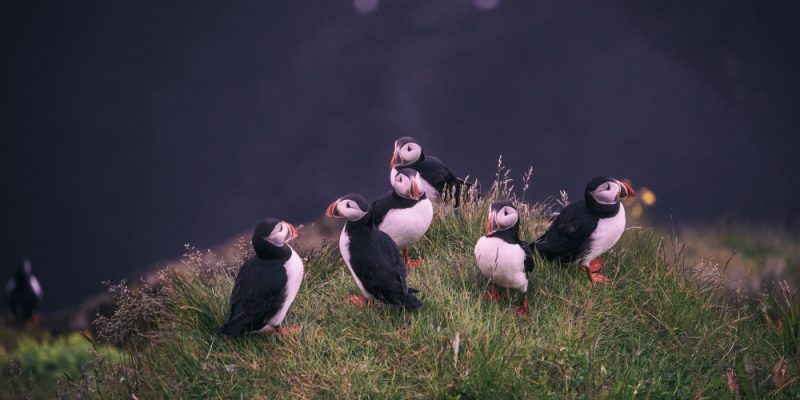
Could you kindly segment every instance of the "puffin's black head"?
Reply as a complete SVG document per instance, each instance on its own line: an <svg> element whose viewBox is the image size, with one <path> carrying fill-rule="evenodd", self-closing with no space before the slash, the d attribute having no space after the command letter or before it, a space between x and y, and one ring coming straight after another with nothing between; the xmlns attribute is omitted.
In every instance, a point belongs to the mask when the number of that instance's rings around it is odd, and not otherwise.
<svg viewBox="0 0 800 400"><path fill-rule="evenodd" d="M403 137L396 140L394 151L390 165L391 168L408 166L413 164L419 160L424 159L422 148L414 138L408 137Z"/></svg>
<svg viewBox="0 0 800 400"><path fill-rule="evenodd" d="M340 218L345 218L351 221L359 221L371 212L371 207L369 202L360 194L350 193L334 201L327 207L326 216Z"/></svg>
<svg viewBox="0 0 800 400"><path fill-rule="evenodd" d="M26 257L20 261L16 270L15 275L18 279L23 279L32 276L32 264L30 260Z"/></svg>
<svg viewBox="0 0 800 400"><path fill-rule="evenodd" d="M587 185L585 191L586 203L596 203L602 205L615 205L622 199L635 196L635 190L628 184L619 180L605 176L600 176L592 179Z"/></svg>
<svg viewBox="0 0 800 400"><path fill-rule="evenodd" d="M274 253L276 249L284 246L286 242L298 237L297 229L292 225L286 222L273 218L267 218L256 226L252 238L252 244L256 253L259 258L267 258Z"/></svg>
<svg viewBox="0 0 800 400"><path fill-rule="evenodd" d="M397 195L408 199L419 200L425 194L420 190L421 185L420 183L421 179L420 174L415 170L411 168L403 168L398 170L392 182L392 186L394 191Z"/></svg>
<svg viewBox="0 0 800 400"><path fill-rule="evenodd" d="M486 225L486 235L490 235L498 232L509 231L513 233L518 232L519 226L519 215L517 210L511 201L499 201L492 204L489 209L489 213Z"/></svg>

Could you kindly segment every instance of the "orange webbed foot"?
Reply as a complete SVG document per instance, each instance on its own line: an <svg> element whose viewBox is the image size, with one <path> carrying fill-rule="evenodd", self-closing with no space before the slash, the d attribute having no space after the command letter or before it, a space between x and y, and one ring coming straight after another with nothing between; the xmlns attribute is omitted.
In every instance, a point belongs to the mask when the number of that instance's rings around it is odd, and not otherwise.
<svg viewBox="0 0 800 400"><path fill-rule="evenodd" d="M483 293L483 298L488 301L499 301L501 300L501 296L496 287L493 286L491 291L487 291Z"/></svg>
<svg viewBox="0 0 800 400"><path fill-rule="evenodd" d="M421 259L411 259L408 255L408 249L404 249L403 248L402 253L403 260L407 268L408 272L410 272L415 268L423 264L423 260Z"/></svg>
<svg viewBox="0 0 800 400"><path fill-rule="evenodd" d="M362 296L354 295L350 295L346 300L358 307L365 307L363 306L371 305L371 299L366 298Z"/></svg>
<svg viewBox="0 0 800 400"><path fill-rule="evenodd" d="M302 330L303 328L304 327L297 325L299 326L284 327L280 327L275 330L279 335L283 337L287 337Z"/></svg>
<svg viewBox="0 0 800 400"><path fill-rule="evenodd" d="M409 269L418 267L424 264L424 260L422 259L408 259L406 263Z"/></svg>
<svg viewBox="0 0 800 400"><path fill-rule="evenodd" d="M600 283L607 284L611 282L610 278L609 278L604 275L599 274L603 267L603 262L599 257L594 259L590 262L588 266L582 267L582 270L586 272L590 280L595 283Z"/></svg>
<svg viewBox="0 0 800 400"><path fill-rule="evenodd" d="M521 293L521 297L520 304L512 307L513 312L518 316L522 318L527 317L528 314L527 297L525 293Z"/></svg>
<svg viewBox="0 0 800 400"><path fill-rule="evenodd" d="M527 307L520 305L512 307L512 311L518 316L523 318L528 316L528 312Z"/></svg>
<svg viewBox="0 0 800 400"><path fill-rule="evenodd" d="M590 272L589 277L592 282L597 283L607 284L611 283L611 279L604 275L597 273L591 274Z"/></svg>

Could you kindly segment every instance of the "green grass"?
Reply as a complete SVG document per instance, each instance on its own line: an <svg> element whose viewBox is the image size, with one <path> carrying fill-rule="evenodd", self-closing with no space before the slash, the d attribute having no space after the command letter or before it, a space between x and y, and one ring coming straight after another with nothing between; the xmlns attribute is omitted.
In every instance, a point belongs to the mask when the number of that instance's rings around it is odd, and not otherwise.
<svg viewBox="0 0 800 400"><path fill-rule="evenodd" d="M746 398L780 395L791 397L800 395L797 379L798 356L791 343L783 343L754 312L726 307L715 298L712 283L695 281L690 271L677 268L664 255L662 238L648 230L629 230L614 250L605 256L605 271L614 281L606 286L593 285L576 267L540 261L530 276L530 315L522 320L511 312L513 294L506 292L502 303L488 303L480 296L487 286L476 269L472 246L482 234L488 200L471 199L456 216L438 214L426 238L413 250L427 261L410 276L411 285L421 290L422 310L412 313L380 304L358 309L344 300L358 291L333 242L305 257L306 278L284 324L304 326L301 332L286 337L257 334L235 339L220 336L219 328L225 318L236 267L211 263L202 252L188 253L189 273L163 272L159 287L134 289L115 286L121 305L115 317L98 321L103 335L122 344L132 357L124 367L105 371L102 383L83 393L96 397L185 398L622 398L642 397L649 398L734 398L723 372L729 368L739 372L739 389ZM547 206L521 207L524 240L535 238L547 225ZM780 393L773 382L772 366L781 359L790 363ZM493 189L493 193L511 194L507 186Z"/></svg>
<svg viewBox="0 0 800 400"><path fill-rule="evenodd" d="M108 346L98 346L80 333L54 337L42 332L37 332L39 337L35 337L28 333L20 334L9 329L2 329L4 338L0 353L0 398L14 398L26 396L34 398L52 398L60 382L71 379L79 380L84 371L85 366L92 365L101 358L107 363L116 363L121 361L121 355L116 348Z"/></svg>

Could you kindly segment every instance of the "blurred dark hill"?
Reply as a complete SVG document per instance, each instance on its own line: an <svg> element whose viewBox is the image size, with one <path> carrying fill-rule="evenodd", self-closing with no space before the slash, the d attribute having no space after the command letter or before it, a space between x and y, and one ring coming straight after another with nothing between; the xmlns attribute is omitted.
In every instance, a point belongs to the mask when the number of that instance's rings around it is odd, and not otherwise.
<svg viewBox="0 0 800 400"><path fill-rule="evenodd" d="M386 190L393 139L407 134L417 137L429 153L441 156L457 174L491 180L500 153L517 178L531 164L535 171L529 199L541 200L565 188L576 198L587 180L597 174L613 174L653 188L659 199L651 218L699 223L727 219L800 228L800 164L797 160L800 94L800 7L794 2L580 2L505 1L485 12L468 1L380 1L375 12L357 13L352 1L282 1L227 4L191 2L20 2L3 5L0 20L2 58L0 124L2 270L10 274L16 258L30 255L44 287L47 308L72 304L100 288L98 281L135 275L153 263L177 255L186 241L207 248L273 214L297 222L313 220L334 197L356 190L372 197Z"/></svg>

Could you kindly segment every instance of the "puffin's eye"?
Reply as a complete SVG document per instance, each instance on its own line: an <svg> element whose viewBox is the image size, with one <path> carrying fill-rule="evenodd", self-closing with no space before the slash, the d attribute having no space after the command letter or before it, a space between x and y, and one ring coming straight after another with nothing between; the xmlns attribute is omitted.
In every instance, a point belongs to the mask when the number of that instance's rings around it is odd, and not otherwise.
<svg viewBox="0 0 800 400"><path fill-rule="evenodd" d="M610 184L611 183L607 183L607 185L606 190L610 190L611 189Z"/></svg>
<svg viewBox="0 0 800 400"><path fill-rule="evenodd" d="M410 145L407 146L407 151L411 151L412 149Z"/></svg>
<svg viewBox="0 0 800 400"><path fill-rule="evenodd" d="M506 209L504 209L504 216L507 216L508 214L508 210Z"/></svg>
<svg viewBox="0 0 800 400"><path fill-rule="evenodd" d="M279 225L279 232L282 232L283 230L283 225Z"/></svg>

